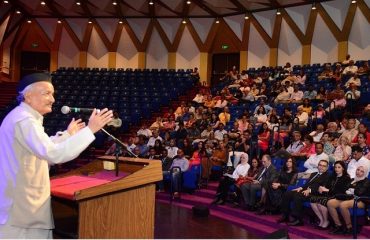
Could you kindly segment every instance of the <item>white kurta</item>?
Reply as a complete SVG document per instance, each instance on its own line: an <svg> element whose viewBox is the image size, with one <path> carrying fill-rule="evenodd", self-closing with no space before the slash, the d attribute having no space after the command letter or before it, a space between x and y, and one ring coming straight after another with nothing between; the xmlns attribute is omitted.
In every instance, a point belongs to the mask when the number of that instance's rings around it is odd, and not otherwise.
<svg viewBox="0 0 370 240"><path fill-rule="evenodd" d="M51 209L50 194L49 165L66 162L75 158L95 139L94 135L90 129L86 127L71 137L66 131L55 137L50 137L44 132L43 123L43 116L29 106L25 103L22 103L9 113L4 120L0 128L0 224L4 224L21 228L40 229L52 229L54 226Z"/></svg>

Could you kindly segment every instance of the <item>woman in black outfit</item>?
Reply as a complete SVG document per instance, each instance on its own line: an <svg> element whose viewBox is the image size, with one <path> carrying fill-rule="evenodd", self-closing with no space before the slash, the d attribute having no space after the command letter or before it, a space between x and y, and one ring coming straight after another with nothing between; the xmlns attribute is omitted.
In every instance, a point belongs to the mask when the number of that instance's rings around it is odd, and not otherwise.
<svg viewBox="0 0 370 240"><path fill-rule="evenodd" d="M334 165L334 171L325 185L326 186L320 186L318 190L319 195L315 195L311 196L310 200L312 209L320 221L317 227L319 229L327 229L330 223L328 219L328 211L327 204L330 199L334 198L336 194L345 194L345 193L349 186L351 181L349 174L347 172L345 164L343 161L337 161Z"/></svg>
<svg viewBox="0 0 370 240"><path fill-rule="evenodd" d="M292 157L287 159L277 179L273 181L273 183L266 189L267 193L266 201L263 208L259 210L258 214L264 214L266 211L275 213L279 211L282 199L283 194L286 192L289 185L293 185L296 183L297 179L298 172L296 168L296 163L295 158Z"/></svg>

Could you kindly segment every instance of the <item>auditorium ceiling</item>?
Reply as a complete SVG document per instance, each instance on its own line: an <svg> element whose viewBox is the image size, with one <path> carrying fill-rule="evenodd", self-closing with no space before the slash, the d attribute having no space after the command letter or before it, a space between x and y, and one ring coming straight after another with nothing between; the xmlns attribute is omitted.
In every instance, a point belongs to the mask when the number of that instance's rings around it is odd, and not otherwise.
<svg viewBox="0 0 370 240"><path fill-rule="evenodd" d="M201 17L205 18L214 17L223 17L251 12L256 12L274 9L291 7L308 4L315 4L312 2L323 2L328 0L44 0L1 0L0 16L11 10L18 11L27 18L76 18L80 17L85 18L150 18L154 17L163 18L189 18Z"/></svg>

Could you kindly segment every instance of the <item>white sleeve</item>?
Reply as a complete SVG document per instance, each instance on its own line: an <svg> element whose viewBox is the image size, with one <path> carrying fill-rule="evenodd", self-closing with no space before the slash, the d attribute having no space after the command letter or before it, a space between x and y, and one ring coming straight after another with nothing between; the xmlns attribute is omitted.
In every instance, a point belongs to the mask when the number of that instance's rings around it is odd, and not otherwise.
<svg viewBox="0 0 370 240"><path fill-rule="evenodd" d="M50 138L53 143L59 143L65 140L71 136L66 129L65 131L61 132L62 131L58 131L55 136L51 136Z"/></svg>
<svg viewBox="0 0 370 240"><path fill-rule="evenodd" d="M50 163L56 164L66 162L71 160L77 157L81 152L85 150L88 146L95 138L95 137L90 128L86 127L82 129L74 135L67 138L60 142L54 143L44 131L44 129L36 120L32 119L25 119L17 124L15 128L15 137L19 142L24 147L37 156L38 158L47 160Z"/></svg>

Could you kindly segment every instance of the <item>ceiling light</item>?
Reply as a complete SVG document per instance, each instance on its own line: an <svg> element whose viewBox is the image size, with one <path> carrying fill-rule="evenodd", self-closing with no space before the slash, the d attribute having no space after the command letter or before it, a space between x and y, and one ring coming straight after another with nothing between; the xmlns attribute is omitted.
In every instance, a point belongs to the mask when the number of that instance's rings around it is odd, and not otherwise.
<svg viewBox="0 0 370 240"><path fill-rule="evenodd" d="M182 23L185 24L187 23L185 18L184 20L183 18Z"/></svg>
<svg viewBox="0 0 370 240"><path fill-rule="evenodd" d="M123 24L123 20L121 18L118 22L119 24Z"/></svg>
<svg viewBox="0 0 370 240"><path fill-rule="evenodd" d="M316 4L315 1L312 5L312 8L310 9L315 10L318 8L316 8Z"/></svg>
<svg viewBox="0 0 370 240"><path fill-rule="evenodd" d="M17 14L21 14L21 13L18 9L16 12Z"/></svg>
<svg viewBox="0 0 370 240"><path fill-rule="evenodd" d="M76 5L81 5L81 2L80 1L76 1Z"/></svg>
<svg viewBox="0 0 370 240"><path fill-rule="evenodd" d="M246 12L244 19L248 20L249 18L249 14L247 13Z"/></svg>
<svg viewBox="0 0 370 240"><path fill-rule="evenodd" d="M4 0L3 3L7 4L10 3L6 0Z"/></svg>
<svg viewBox="0 0 370 240"><path fill-rule="evenodd" d="M221 23L220 22L218 18L217 18L215 22L217 24Z"/></svg>
<svg viewBox="0 0 370 240"><path fill-rule="evenodd" d="M353 4L357 2L356 0L352 0L351 3L353 3Z"/></svg>
<svg viewBox="0 0 370 240"><path fill-rule="evenodd" d="M189 0L185 3L189 4L187 5L191 4L191 1Z"/></svg>
<svg viewBox="0 0 370 240"><path fill-rule="evenodd" d="M58 24L62 23L62 20L58 19L57 22Z"/></svg>
<svg viewBox="0 0 370 240"><path fill-rule="evenodd" d="M113 5L117 5L117 2L115 1L112 2Z"/></svg>
<svg viewBox="0 0 370 240"><path fill-rule="evenodd" d="M46 5L45 1L41 1L41 5L45 6Z"/></svg>
<svg viewBox="0 0 370 240"><path fill-rule="evenodd" d="M277 9L276 15L281 15L281 13L280 9Z"/></svg>
<svg viewBox="0 0 370 240"><path fill-rule="evenodd" d="M27 23L32 23L32 21L31 20L27 20Z"/></svg>
<svg viewBox="0 0 370 240"><path fill-rule="evenodd" d="M88 21L89 24L92 24L92 20L90 18Z"/></svg>
<svg viewBox="0 0 370 240"><path fill-rule="evenodd" d="M149 1L149 5L153 5L155 3L151 0Z"/></svg>

